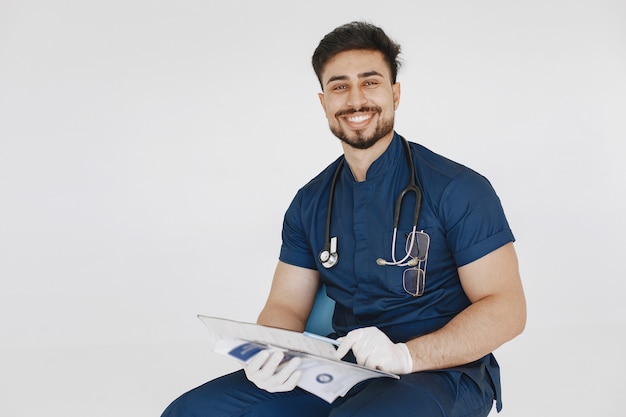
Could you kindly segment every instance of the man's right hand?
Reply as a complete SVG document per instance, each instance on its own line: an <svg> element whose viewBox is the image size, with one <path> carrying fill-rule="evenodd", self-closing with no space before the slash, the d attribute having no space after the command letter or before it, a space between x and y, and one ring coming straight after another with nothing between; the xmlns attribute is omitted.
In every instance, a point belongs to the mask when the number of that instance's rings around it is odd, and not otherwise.
<svg viewBox="0 0 626 417"><path fill-rule="evenodd" d="M302 372L297 370L301 362L300 358L293 358L288 362L280 366L284 356L283 352L279 351L270 352L265 349L253 357L251 361L244 365L244 370L247 378L259 388L273 393L290 391L294 389L301 376Z"/></svg>

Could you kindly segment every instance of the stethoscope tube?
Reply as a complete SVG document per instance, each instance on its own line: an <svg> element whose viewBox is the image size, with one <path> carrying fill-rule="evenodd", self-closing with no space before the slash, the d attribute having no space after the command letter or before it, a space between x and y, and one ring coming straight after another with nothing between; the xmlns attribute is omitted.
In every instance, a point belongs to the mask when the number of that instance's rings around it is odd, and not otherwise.
<svg viewBox="0 0 626 417"><path fill-rule="evenodd" d="M377 264L383 266L416 266L417 260L412 259L410 256L411 251L414 246L417 227L421 205L422 194L420 189L417 185L415 172L409 143L403 137L402 140L410 169L410 179L408 184L401 192L398 196L395 204L394 213L394 224L392 242L392 261L387 261L382 258L376 260ZM409 245L409 249L406 254L401 260L397 260L395 255L396 249L397 234L403 198L412 191L415 195L416 201L414 206L413 223L411 238Z"/></svg>
<svg viewBox="0 0 626 417"><path fill-rule="evenodd" d="M421 206L422 194L420 189L417 184L412 155L408 141L401 137L410 170L410 179L408 185L401 191L396 200L394 210L393 236L392 245L392 261L388 261L382 258L376 260L377 264L383 266L414 266L418 263L416 259L410 257L411 251L416 243L415 239ZM326 219L325 242L324 248L319 255L319 259L323 267L328 269L334 267L338 261L338 254L337 250L338 242L337 236L330 238L330 228L335 189L339 174L343 166L345 160L343 157L339 162L333 176L331 186ZM397 232L398 228L403 198L410 192L415 194L416 201L414 208L412 233L407 253L402 259L397 260L395 255L396 249Z"/></svg>
<svg viewBox="0 0 626 417"><path fill-rule="evenodd" d="M337 244L337 237L330 238L330 230L332 211L335 189L339 173L340 173L345 160L343 157L339 162L337 166L332 179L327 212L326 221L325 246L319 255L319 259L323 266L328 269L336 265L338 261Z"/></svg>

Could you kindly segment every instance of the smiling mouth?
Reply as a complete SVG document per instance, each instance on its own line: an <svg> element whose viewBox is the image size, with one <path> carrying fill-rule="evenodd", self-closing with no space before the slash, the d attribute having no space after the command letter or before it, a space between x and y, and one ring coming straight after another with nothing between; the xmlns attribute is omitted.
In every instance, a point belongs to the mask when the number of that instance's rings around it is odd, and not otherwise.
<svg viewBox="0 0 626 417"><path fill-rule="evenodd" d="M345 118L348 122L356 124L362 123L372 118L374 116L371 114L367 114L363 115L359 115L351 116Z"/></svg>
<svg viewBox="0 0 626 417"><path fill-rule="evenodd" d="M366 124L373 118L375 114L380 114L383 110L379 107L376 106L372 107L367 107L356 109L343 110L336 113L336 118L342 118L346 122L351 125L361 125Z"/></svg>

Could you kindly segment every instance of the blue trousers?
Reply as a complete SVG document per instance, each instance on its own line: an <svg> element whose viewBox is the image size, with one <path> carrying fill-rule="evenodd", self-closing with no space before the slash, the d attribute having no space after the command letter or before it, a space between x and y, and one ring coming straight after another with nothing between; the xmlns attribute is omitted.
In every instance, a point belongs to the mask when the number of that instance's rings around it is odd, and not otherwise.
<svg viewBox="0 0 626 417"><path fill-rule="evenodd" d="M462 372L447 371L421 372L402 376L399 380L387 378L379 378L363 382L354 387L345 397L340 397L331 404L299 388L283 393L269 393L258 388L247 379L243 371L237 371L209 382L184 394L177 399L163 412L162 417L282 417L358 416L363 417L397 416L452 417L486 417L493 406L494 392L492 388L483 384L478 384L469 376Z"/></svg>

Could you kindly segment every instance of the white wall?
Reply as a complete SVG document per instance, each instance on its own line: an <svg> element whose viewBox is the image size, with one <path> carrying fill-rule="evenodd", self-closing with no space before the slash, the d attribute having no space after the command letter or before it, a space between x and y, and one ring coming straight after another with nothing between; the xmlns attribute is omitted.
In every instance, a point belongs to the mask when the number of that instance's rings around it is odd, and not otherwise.
<svg viewBox="0 0 626 417"><path fill-rule="evenodd" d="M262 305L278 255L282 216L296 190L341 152L338 142L329 132L316 95L319 89L309 59L320 38L339 24L364 18L381 26L403 46L402 102L396 118L399 133L485 174L498 190L516 237L529 308L528 335L535 329L608 326L624 329L626 318L624 267L626 145L626 2L605 0L451 1L320 1L303 4L287 1L114 0L95 2L75 1L0 0L0 345L11 352L42 352L49 349L104 345L148 345L203 342L207 337L194 315L201 313L253 321ZM0 409L18 415L15 393L0 395ZM9 387L13 377L0 371L0 382ZM19 362L0 356L0 365ZM611 362L625 371L623 359ZM517 346L532 343L523 335Z"/></svg>

